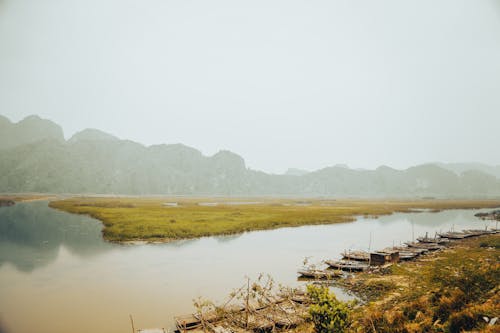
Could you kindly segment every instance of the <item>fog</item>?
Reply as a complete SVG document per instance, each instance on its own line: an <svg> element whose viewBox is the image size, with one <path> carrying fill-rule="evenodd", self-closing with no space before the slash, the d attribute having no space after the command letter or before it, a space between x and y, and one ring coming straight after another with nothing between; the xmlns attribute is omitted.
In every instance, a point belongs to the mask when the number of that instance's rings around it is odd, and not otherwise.
<svg viewBox="0 0 500 333"><path fill-rule="evenodd" d="M63 0L0 0L0 113L16 122L30 114L37 114L61 124L67 137L87 127L100 129L120 137L148 144L181 142L210 155L224 148L242 155L249 167L270 172L282 172L290 167L312 170L342 162L352 167L371 168L384 164L399 168L431 161L451 162L470 161L499 164L500 118L500 1L484 0L394 1L271 1Z"/></svg>

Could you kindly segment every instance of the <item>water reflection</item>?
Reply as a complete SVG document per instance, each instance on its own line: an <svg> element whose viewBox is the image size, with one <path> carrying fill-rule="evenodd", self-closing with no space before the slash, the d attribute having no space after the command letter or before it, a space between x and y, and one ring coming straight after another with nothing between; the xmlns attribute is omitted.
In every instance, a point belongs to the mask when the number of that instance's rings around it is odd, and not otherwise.
<svg viewBox="0 0 500 333"><path fill-rule="evenodd" d="M236 240L241 237L242 234L235 234L237 235L233 235L215 236L214 239L215 239L220 243L229 243Z"/></svg>
<svg viewBox="0 0 500 333"><path fill-rule="evenodd" d="M428 227L432 228L438 225L448 225L448 221L458 226L462 225L466 225L471 222L481 224L480 221L471 214L474 210L445 210L447 211L435 212L429 212L429 211L407 214L395 214L381 217L380 220L387 224L396 223L401 223L401 219L403 218L413 224L423 227Z"/></svg>
<svg viewBox="0 0 500 333"><path fill-rule="evenodd" d="M102 226L100 222L85 216L79 216L50 209L47 202L19 203L13 206L0 208L0 266L6 263L11 263L18 269L25 272L29 272L39 267L43 267L56 260L61 246L63 245L73 254L84 257L96 255L110 248L110 244L106 244L102 239L101 234Z"/></svg>

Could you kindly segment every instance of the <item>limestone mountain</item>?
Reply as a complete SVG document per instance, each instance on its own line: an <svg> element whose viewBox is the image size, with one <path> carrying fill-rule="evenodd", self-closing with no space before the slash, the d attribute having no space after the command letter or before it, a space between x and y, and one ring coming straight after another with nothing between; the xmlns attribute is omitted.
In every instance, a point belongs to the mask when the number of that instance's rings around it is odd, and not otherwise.
<svg viewBox="0 0 500 333"><path fill-rule="evenodd" d="M206 156L196 149L180 144L166 144L147 146L128 140L123 140L101 131L93 129L83 130L65 142L61 127L53 123L32 115L16 124L0 116L1 137L10 139L7 144L3 139L0 151L0 192L39 192L97 194L220 195L242 196L253 195L358 197L445 197L449 198L470 197L500 197L500 181L495 176L480 169L465 170L459 173L436 164L426 164L400 171L383 165L375 170L351 169L345 165L338 165L310 172L288 172L283 175L269 174L247 168L242 157L230 151L221 151L212 156Z"/></svg>
<svg viewBox="0 0 500 333"><path fill-rule="evenodd" d="M115 141L119 140L117 137L96 129L85 129L73 135L69 140L70 143L74 143L80 141Z"/></svg>
<svg viewBox="0 0 500 333"><path fill-rule="evenodd" d="M64 141L63 131L61 127L50 120L42 119L36 115L29 116L17 123L13 123L8 119L0 115L0 149L6 149L26 144L37 142L41 140L48 139L60 141Z"/></svg>

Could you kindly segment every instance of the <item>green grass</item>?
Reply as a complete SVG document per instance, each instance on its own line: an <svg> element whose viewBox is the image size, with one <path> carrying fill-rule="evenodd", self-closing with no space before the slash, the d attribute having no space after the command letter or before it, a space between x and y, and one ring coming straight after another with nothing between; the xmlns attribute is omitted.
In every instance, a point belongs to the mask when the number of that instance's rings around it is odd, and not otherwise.
<svg viewBox="0 0 500 333"><path fill-rule="evenodd" d="M78 197L50 202L50 207L76 214L86 214L102 221L104 225L103 234L104 238L111 241L147 240L151 241L193 238L206 236L234 234L254 230L260 230L318 224L327 224L353 221L358 215L377 216L426 208L436 211L444 209L500 207L500 201L462 201L440 200L392 201L354 200L308 200L306 206L302 200L268 199L250 199L206 198L189 199L183 198L112 198ZM231 201L246 202L259 201L259 204L232 204ZM204 202L218 202L218 206L199 206ZM164 206L165 202L178 202L178 207Z"/></svg>

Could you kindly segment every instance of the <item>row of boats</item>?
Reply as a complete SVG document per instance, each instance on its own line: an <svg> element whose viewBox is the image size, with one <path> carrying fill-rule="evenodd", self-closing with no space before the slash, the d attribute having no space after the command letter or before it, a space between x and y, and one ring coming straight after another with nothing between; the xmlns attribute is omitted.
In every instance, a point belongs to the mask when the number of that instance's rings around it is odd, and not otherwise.
<svg viewBox="0 0 500 333"><path fill-rule="evenodd" d="M193 333L209 332L220 333L246 333L278 330L298 326L304 319L304 315L307 311L309 300L304 291L294 290L287 293L282 293L277 295L249 299L247 294L246 302L233 305L226 304L204 313L200 312L183 316L175 317L176 333L188 332ZM500 232L498 229L484 230L465 230L458 232L437 233L434 237L425 236L416 238L416 241L408 242L401 246L394 246L371 252L363 251L344 251L341 260L325 260L328 269L305 268L298 271L300 277L308 279L326 279L330 280L339 277L344 276L346 272L356 272L365 271L384 264L406 260L411 260L425 253L444 249L451 241L488 234L494 234ZM154 333L146 330L140 333Z"/></svg>
<svg viewBox="0 0 500 333"><path fill-rule="evenodd" d="M325 260L324 263L329 267L326 269L318 269L314 267L303 268L298 271L299 278L308 279L331 279L342 276L347 272L357 272L366 271L374 267L390 263L415 259L419 256L427 252L432 251L442 250L452 241L483 235L499 233L500 229L486 229L482 230L476 229L456 231L440 233L436 233L434 237L424 236L418 237L416 241L408 242L401 246L394 246L371 252L365 251L343 251L341 260Z"/></svg>

